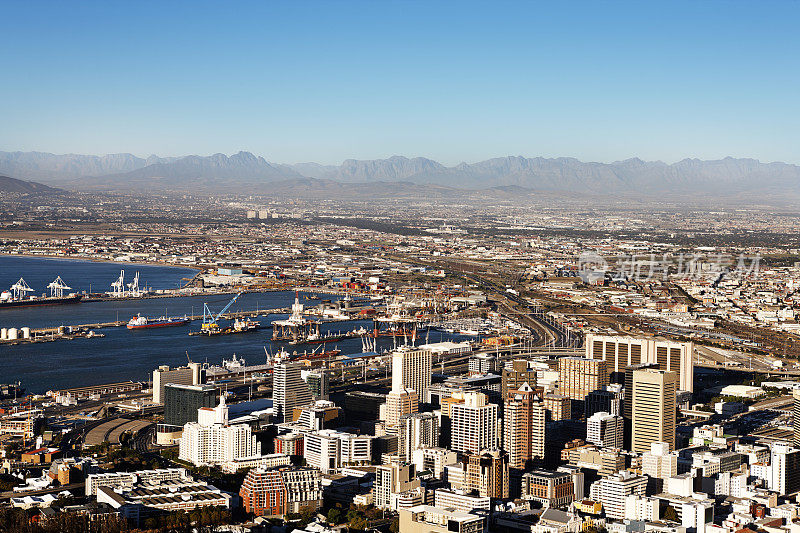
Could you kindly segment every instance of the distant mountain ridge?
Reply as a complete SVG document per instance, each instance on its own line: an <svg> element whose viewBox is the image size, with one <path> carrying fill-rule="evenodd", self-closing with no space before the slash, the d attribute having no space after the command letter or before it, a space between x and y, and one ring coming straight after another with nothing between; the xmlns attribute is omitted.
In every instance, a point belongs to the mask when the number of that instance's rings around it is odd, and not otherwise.
<svg viewBox="0 0 800 533"><path fill-rule="evenodd" d="M352 187L336 187L330 183L373 183L372 192L382 188L391 193L394 183L429 185L459 190L482 190L500 187L516 187L520 190L590 194L625 194L655 196L690 197L696 194L776 197L785 194L800 198L800 166L780 162L764 163L754 159L737 159L730 157L719 160L686 159L672 164L635 158L609 163L583 162L574 158L553 158L512 156L495 158L471 164L465 163L450 167L423 157L410 158L399 156L375 160L346 160L339 166L314 163L277 164L248 152L226 155L139 158L130 154L115 154L100 156L66 154L58 155L39 152L0 152L0 173L26 179L33 179L70 188L92 190L154 190L269 193L272 186L280 182L283 190L292 182L298 190L304 187L320 187L332 192Z"/></svg>

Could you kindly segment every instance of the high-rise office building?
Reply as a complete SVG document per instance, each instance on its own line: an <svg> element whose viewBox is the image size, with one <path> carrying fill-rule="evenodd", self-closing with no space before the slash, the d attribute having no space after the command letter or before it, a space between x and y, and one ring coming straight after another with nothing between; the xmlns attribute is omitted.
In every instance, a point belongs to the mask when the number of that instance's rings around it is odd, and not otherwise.
<svg viewBox="0 0 800 533"><path fill-rule="evenodd" d="M622 414L624 421L624 448L631 451L632 439L632 430L633 426L632 422L633 400L632 396L633 386L633 376L635 371L642 370L650 368L658 370L658 365L654 363L643 363L635 365L629 366L625 369L623 394L625 399L622 402Z"/></svg>
<svg viewBox="0 0 800 533"><path fill-rule="evenodd" d="M164 400L164 389L167 384L190 385L198 385L202 383L202 369L200 363L191 362L185 367L180 367L172 369L164 364L153 371L152 385L153 403L163 404Z"/></svg>
<svg viewBox="0 0 800 533"><path fill-rule="evenodd" d="M439 420L437 415L431 412L420 412L400 416L398 439L400 459L406 462L413 462L413 452L419 448L428 447L437 447L439 444Z"/></svg>
<svg viewBox="0 0 800 533"><path fill-rule="evenodd" d="M217 399L217 390L212 385L189 385L167 384L164 387L164 424L170 426L183 426L189 422L196 422L198 418L198 409L206 407L215 407Z"/></svg>
<svg viewBox="0 0 800 533"><path fill-rule="evenodd" d="M633 371L632 382L632 439L631 450L640 453L650 452L652 442L666 442L669 446L670 451L674 450L675 442L676 412L676 395L678 383L678 377L676 373L667 371L651 369Z"/></svg>
<svg viewBox="0 0 800 533"><path fill-rule="evenodd" d="M385 423L387 433L396 434L399 430L400 422L403 416L418 412L418 400L417 391L407 389L405 390L391 390L388 394L386 400L386 418Z"/></svg>
<svg viewBox="0 0 800 533"><path fill-rule="evenodd" d="M292 418L299 426L311 431L325 429L338 425L341 409L332 402L324 400L317 400L317 401L305 406L294 408Z"/></svg>
<svg viewBox="0 0 800 533"><path fill-rule="evenodd" d="M564 357L559 359L559 394L574 400L584 401L589 394L595 391L603 389L609 382L605 361L595 359L575 357Z"/></svg>
<svg viewBox="0 0 800 533"><path fill-rule="evenodd" d="M537 463L543 461L545 453L546 407L530 386L526 382L516 390L509 391L504 407L504 417L503 448L509 453L509 467L515 469L526 469Z"/></svg>
<svg viewBox="0 0 800 533"><path fill-rule="evenodd" d="M625 390L621 384L609 384L600 390L594 391L586 396L585 407L585 415L589 417L597 412L606 412L610 414L623 416L623 408L625 396Z"/></svg>
<svg viewBox="0 0 800 533"><path fill-rule="evenodd" d="M537 385L537 376L536 369L533 362L525 359L517 359L506 364L502 372L502 385L501 394L503 399L508 398L508 392L518 390L524 383L528 383L530 387L535 389Z"/></svg>
<svg viewBox="0 0 800 533"><path fill-rule="evenodd" d="M432 369L432 354L430 350L407 348L402 348L392 354L392 390L397 391L412 389L417 393L419 402L427 402L428 389L431 383Z"/></svg>
<svg viewBox="0 0 800 533"><path fill-rule="evenodd" d="M548 416L548 420L552 421L567 420L571 418L571 401L568 397L558 394L549 393L544 395L542 400Z"/></svg>
<svg viewBox="0 0 800 533"><path fill-rule="evenodd" d="M767 485L770 490L775 492L782 496L797 494L800 490L800 449L791 446L787 444L771 444L770 465L768 468Z"/></svg>
<svg viewBox="0 0 800 533"><path fill-rule="evenodd" d="M588 334L585 340L586 357L603 360L607 362L607 372L618 382L627 367L644 363L656 363L660 370L675 372L678 377L678 389L693 393L693 353L694 347L692 342L677 342L662 338L656 338L621 336L611 336Z"/></svg>
<svg viewBox="0 0 800 533"><path fill-rule="evenodd" d="M376 467L373 488L374 503L375 507L382 509L388 509L392 508L392 496L414 489L420 486L420 480L415 477L415 468L413 464L390 464Z"/></svg>
<svg viewBox="0 0 800 533"><path fill-rule="evenodd" d="M496 449L497 445L498 405L486 403L486 395L476 392L466 392L464 396L464 402L450 405L451 430L451 447L454 451L478 453L485 449Z"/></svg>
<svg viewBox="0 0 800 533"><path fill-rule="evenodd" d="M796 388L792 390L793 402L793 443L795 447L800 447L800 389Z"/></svg>
<svg viewBox="0 0 800 533"><path fill-rule="evenodd" d="M320 369L320 370L305 372L307 371L301 371L301 376L306 383L311 393L314 400L329 400L330 379L329 375L324 370Z"/></svg>
<svg viewBox="0 0 800 533"><path fill-rule="evenodd" d="M587 436L586 440L602 448L623 448L623 420L621 416L599 411L595 413L587 419Z"/></svg>
<svg viewBox="0 0 800 533"><path fill-rule="evenodd" d="M297 363L285 363L275 366L273 374L273 396L276 419L280 422L287 422L292 421L293 412L294 408L307 405L312 402L312 395L308 386L303 380L301 376L301 366Z"/></svg>
<svg viewBox="0 0 800 533"><path fill-rule="evenodd" d="M504 499L509 497L509 474L508 455L505 451L494 449L496 450L485 450L480 453L472 453L467 455L465 461L465 483L468 490L474 490L481 496L492 498Z"/></svg>
<svg viewBox="0 0 800 533"><path fill-rule="evenodd" d="M649 480L648 484L649 488L648 493L658 493L662 491L665 480L678 475L677 454L671 452L668 443L660 442L655 442L651 444L651 449L642 455L642 473L648 476Z"/></svg>

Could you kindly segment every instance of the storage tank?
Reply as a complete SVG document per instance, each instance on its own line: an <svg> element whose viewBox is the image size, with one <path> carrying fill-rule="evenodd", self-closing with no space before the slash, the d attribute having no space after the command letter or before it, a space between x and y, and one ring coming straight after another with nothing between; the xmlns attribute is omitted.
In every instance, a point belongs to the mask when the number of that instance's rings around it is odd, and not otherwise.
<svg viewBox="0 0 800 533"><path fill-rule="evenodd" d="M21 330L22 338L25 339L29 339L30 337L30 327L22 327Z"/></svg>
<svg viewBox="0 0 800 533"><path fill-rule="evenodd" d="M7 334L7 340L16 340L18 337L18 332L17 328L9 328Z"/></svg>
<svg viewBox="0 0 800 533"><path fill-rule="evenodd" d="M0 328L0 340L7 340L7 328Z"/></svg>

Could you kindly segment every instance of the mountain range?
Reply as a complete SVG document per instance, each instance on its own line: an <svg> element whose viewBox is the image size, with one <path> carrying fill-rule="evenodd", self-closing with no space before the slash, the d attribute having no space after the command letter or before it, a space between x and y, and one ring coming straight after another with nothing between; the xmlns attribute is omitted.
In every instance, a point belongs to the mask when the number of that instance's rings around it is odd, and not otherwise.
<svg viewBox="0 0 800 533"><path fill-rule="evenodd" d="M738 198L745 200L800 198L800 166L780 162L764 163L754 159L738 159L730 157L719 160L686 159L672 164L635 158L609 163L585 162L572 158L552 158L511 156L449 166L421 157L410 158L399 156L375 160L346 160L339 166L313 163L285 164L274 163L248 152L225 155L139 158L130 154L116 154L101 156L68 154L60 155L38 152L0 152L0 173L23 179L35 179L46 184L77 190L206 192L211 193L229 192L259 194L272 194L276 189L287 195L318 191L322 194L352 194L354 184L371 184L369 190L378 193L383 189L388 196L399 190L437 186L439 193L516 187L521 192L544 192L680 199L700 196Z"/></svg>

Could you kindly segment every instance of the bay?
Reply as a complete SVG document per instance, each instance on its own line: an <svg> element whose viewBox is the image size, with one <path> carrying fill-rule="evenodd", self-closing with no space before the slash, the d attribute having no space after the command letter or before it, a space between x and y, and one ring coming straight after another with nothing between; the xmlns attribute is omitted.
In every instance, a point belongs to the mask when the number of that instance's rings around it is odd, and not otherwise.
<svg viewBox="0 0 800 533"><path fill-rule="evenodd" d="M135 330L118 327L98 329L106 337L59 340L54 342L0 346L3 371L0 382L22 382L29 392L38 393L66 388L131 380L148 381L158 365L180 366L187 363L187 354L192 360L217 364L235 354L251 364L262 364L266 361L265 349L272 354L284 347L288 352L312 350L317 346L298 347L271 341L272 329L218 337L188 336L189 330L199 330L200 322L196 321L188 326ZM0 311L0 327L46 327L127 320L138 313L147 316L201 314L204 302L216 314L231 300L231 295L204 296L91 302L70 305L5 309ZM32 287L44 286L59 275L74 289L102 284L110 285L123 267L128 274L130 264L122 264L0 256L0 288L8 287L22 274ZM296 294L291 291L243 294L230 309L246 311L283 308L291 305ZM182 277L192 277L194 270L168 266L138 265L140 276L155 288L176 287ZM373 326L370 320L323 324L321 332L337 332ZM360 353L362 349L360 338L338 341L326 349L337 347L345 354ZM457 340L461 337L432 331L430 341ZM393 346L392 338L382 337L378 339L378 350L389 349ZM271 315L257 319L263 326L288 315ZM318 301L307 301L301 292L301 302L307 305L316 305ZM320 295L323 299L337 300L336 296Z"/></svg>

